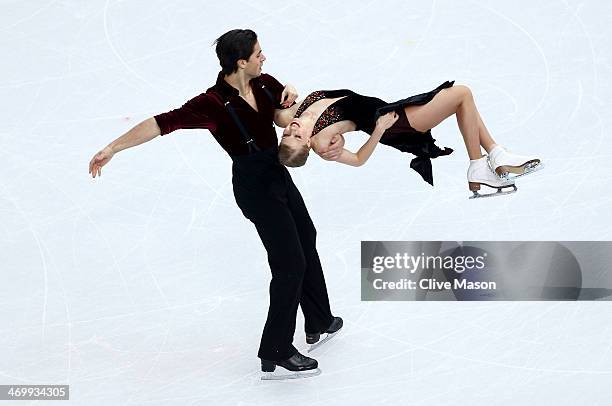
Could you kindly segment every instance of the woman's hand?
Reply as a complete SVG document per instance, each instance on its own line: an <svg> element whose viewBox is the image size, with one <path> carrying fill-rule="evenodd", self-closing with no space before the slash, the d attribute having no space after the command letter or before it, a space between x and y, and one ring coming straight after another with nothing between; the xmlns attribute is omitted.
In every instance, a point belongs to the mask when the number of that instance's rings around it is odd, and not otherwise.
<svg viewBox="0 0 612 406"><path fill-rule="evenodd" d="M331 139L328 149L319 153L320 156L325 160L332 161L336 161L341 154L345 143L345 140L342 134L335 134Z"/></svg>
<svg viewBox="0 0 612 406"><path fill-rule="evenodd" d="M399 119L399 115L394 111L393 111L379 117L376 122L376 128L382 130L382 133L383 132L389 128Z"/></svg>
<svg viewBox="0 0 612 406"><path fill-rule="evenodd" d="M297 90L292 85L288 84L287 84L284 89L281 95L281 105L283 108L287 108L291 106L297 100L298 96Z"/></svg>
<svg viewBox="0 0 612 406"><path fill-rule="evenodd" d="M105 147L104 149L95 154L89 164L89 172L95 179L96 175L101 176L101 168L105 165L111 160L114 155L114 153L110 147Z"/></svg>

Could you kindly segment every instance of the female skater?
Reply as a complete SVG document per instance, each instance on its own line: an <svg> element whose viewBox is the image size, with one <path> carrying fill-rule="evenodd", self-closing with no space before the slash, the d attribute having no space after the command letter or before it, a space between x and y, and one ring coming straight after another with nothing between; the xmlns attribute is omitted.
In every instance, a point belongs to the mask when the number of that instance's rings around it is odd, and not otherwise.
<svg viewBox="0 0 612 406"><path fill-rule="evenodd" d="M431 91L390 103L374 97L363 96L349 90L316 91L310 94L301 102L288 109L279 111L276 122L285 126L279 149L279 160L287 166L294 167L305 165L310 148L326 159L354 166L364 165L379 142L416 155L410 166L422 176L424 180L433 185L433 178L430 159L449 154L454 151L449 148L439 149L431 135L431 129L454 113L470 159L467 175L469 189L474 193L471 198L493 196L516 192L513 178L533 172L541 166L539 157L514 155L493 141L478 112L470 89L463 85L453 86L454 82L447 81ZM333 155L325 155L331 144L344 142L343 133L362 129L371 136L355 154L343 148ZM478 194L482 184L498 190L494 193ZM482 156L481 145L489 155Z"/></svg>

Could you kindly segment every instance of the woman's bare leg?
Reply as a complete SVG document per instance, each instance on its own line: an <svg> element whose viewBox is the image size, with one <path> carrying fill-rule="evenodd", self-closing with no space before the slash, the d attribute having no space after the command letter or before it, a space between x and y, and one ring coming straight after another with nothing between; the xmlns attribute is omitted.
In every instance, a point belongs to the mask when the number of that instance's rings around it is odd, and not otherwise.
<svg viewBox="0 0 612 406"><path fill-rule="evenodd" d="M451 115L456 113L458 125L464 141L470 159L478 159L482 157L480 145L489 151L495 143L485 126L477 110L471 91L467 86L459 85L443 89L428 103L424 105L405 107L405 112L412 127L418 131L426 131L433 128Z"/></svg>
<svg viewBox="0 0 612 406"><path fill-rule="evenodd" d="M484 124L480 115L477 110L478 119L479 123L478 127L479 129L479 135L480 145L489 153L493 148L496 144L496 143L491 136L489 132Z"/></svg>

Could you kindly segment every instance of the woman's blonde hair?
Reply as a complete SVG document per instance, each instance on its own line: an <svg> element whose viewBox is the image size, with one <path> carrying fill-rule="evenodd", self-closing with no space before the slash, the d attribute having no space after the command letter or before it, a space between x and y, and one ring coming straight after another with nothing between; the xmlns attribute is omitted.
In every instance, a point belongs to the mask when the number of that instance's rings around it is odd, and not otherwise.
<svg viewBox="0 0 612 406"><path fill-rule="evenodd" d="M309 154L310 148L308 145L304 144L297 148L293 148L286 143L281 141L278 154L279 160L282 164L288 167L300 167L305 164Z"/></svg>

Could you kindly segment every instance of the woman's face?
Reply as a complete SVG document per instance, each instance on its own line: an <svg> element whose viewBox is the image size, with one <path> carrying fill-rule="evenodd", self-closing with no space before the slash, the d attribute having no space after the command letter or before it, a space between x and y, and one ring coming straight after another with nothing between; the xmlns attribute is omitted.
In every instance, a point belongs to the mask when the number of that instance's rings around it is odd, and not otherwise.
<svg viewBox="0 0 612 406"><path fill-rule="evenodd" d="M298 119L293 119L288 126L284 129L281 141L292 147L298 147L304 145L304 144L310 147L310 134L308 134L306 129L302 125L301 121Z"/></svg>

